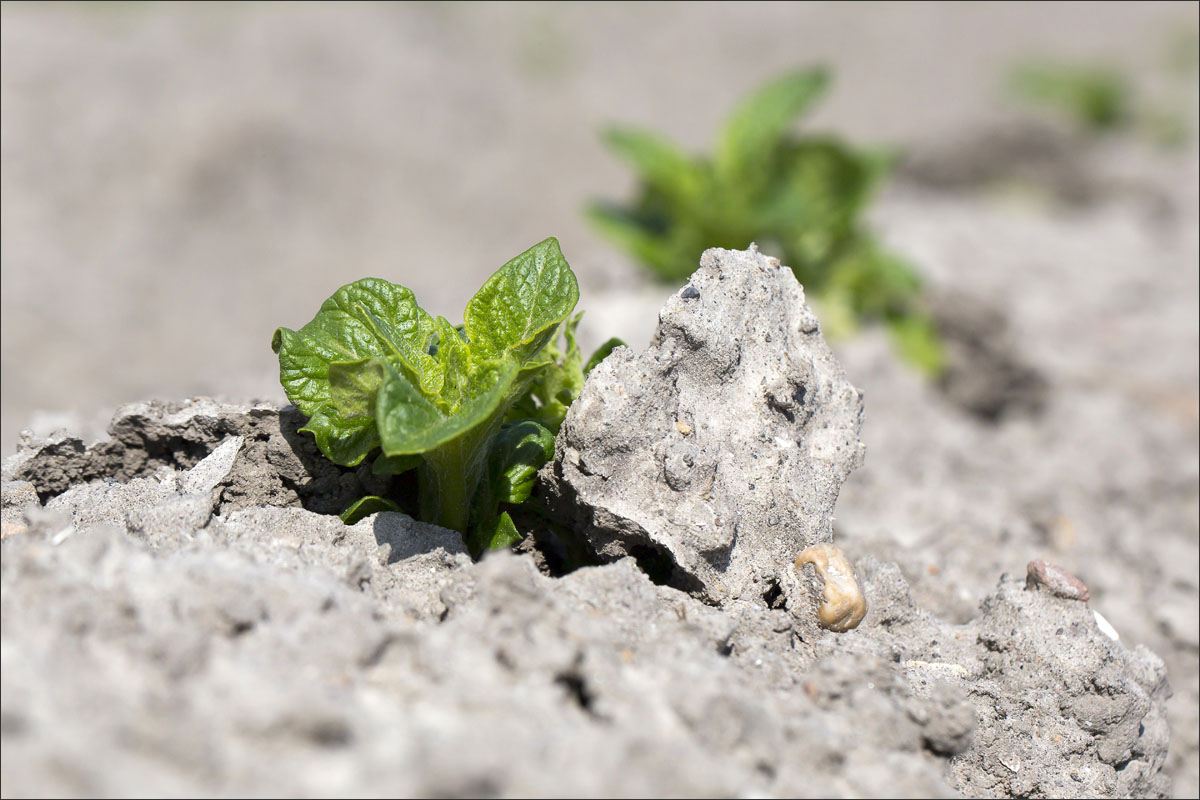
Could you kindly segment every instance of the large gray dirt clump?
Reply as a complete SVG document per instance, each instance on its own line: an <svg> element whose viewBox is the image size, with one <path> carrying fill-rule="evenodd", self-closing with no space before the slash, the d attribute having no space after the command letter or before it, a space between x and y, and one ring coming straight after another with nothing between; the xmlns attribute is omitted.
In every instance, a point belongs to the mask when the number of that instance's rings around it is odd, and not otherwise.
<svg viewBox="0 0 1200 800"><path fill-rule="evenodd" d="M863 400L832 356L792 271L752 247L749 251L707 250L689 283L669 299L660 313L658 329L645 353L620 348L595 369L568 414L558 438L554 471L544 475L560 517L584 536L605 560L631 555L646 563L654 561L666 581L713 602L762 595L776 586L779 572L808 545L832 540L832 513L841 485L862 459L863 445L858 441Z"/></svg>

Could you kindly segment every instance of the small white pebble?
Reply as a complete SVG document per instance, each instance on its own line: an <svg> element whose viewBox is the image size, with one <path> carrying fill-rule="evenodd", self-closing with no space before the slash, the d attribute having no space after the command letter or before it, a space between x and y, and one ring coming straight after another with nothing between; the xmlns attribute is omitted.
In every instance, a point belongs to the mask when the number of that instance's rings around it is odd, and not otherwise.
<svg viewBox="0 0 1200 800"><path fill-rule="evenodd" d="M72 526L67 526L53 536L50 542L52 546L58 546L75 533L75 528Z"/></svg>
<svg viewBox="0 0 1200 800"><path fill-rule="evenodd" d="M1097 611L1092 610L1099 630L1109 638L1114 641L1119 641L1119 634L1111 624Z"/></svg>

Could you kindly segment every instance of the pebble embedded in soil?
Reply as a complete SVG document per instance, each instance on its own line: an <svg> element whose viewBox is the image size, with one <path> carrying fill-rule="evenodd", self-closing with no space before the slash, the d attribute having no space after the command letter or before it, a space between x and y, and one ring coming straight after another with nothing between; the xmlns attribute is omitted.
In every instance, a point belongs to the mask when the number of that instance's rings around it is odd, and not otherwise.
<svg viewBox="0 0 1200 800"><path fill-rule="evenodd" d="M867 613L867 602L858 584L852 567L840 548L830 543L821 543L805 549L796 559L795 567L798 571L806 564L812 564L823 581L823 598L818 610L818 621L822 627L835 632L846 632L857 627Z"/></svg>
<svg viewBox="0 0 1200 800"><path fill-rule="evenodd" d="M1030 561L1027 566L1027 586L1034 588L1042 587L1048 590L1057 597L1085 602L1090 599L1088 588L1082 581L1061 567L1039 559Z"/></svg>

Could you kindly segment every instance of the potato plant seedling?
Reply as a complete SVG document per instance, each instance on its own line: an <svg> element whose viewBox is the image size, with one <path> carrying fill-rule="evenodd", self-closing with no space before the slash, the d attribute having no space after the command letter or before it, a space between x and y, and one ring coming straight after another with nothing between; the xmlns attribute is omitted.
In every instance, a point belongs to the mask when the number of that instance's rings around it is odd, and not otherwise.
<svg viewBox="0 0 1200 800"><path fill-rule="evenodd" d="M290 401L309 418L302 430L311 433L323 454L337 464L353 468L370 457L373 471L383 476L417 470L421 519L464 533L473 553L514 544L520 537L504 506L528 500L536 472L553 454L554 437L588 370L621 342L610 339L585 365L576 343L578 283L555 238L549 238L507 262L486 281L466 306L463 325L457 326L420 308L411 290L379 278L365 278L337 289L310 322L298 330L278 328L271 344L279 358L281 383ZM359 499L341 515L349 523L380 510L397 510L394 500L375 496Z"/></svg>

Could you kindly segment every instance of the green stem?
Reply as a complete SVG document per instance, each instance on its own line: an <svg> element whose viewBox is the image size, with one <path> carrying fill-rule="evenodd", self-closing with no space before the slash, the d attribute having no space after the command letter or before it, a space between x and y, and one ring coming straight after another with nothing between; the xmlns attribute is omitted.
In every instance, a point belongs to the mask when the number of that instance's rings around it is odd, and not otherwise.
<svg viewBox="0 0 1200 800"><path fill-rule="evenodd" d="M424 461L418 469L420 500L420 512L422 520L466 534L468 530L472 500L483 478L487 463L487 446L499 424L501 414L455 439L423 455Z"/></svg>

